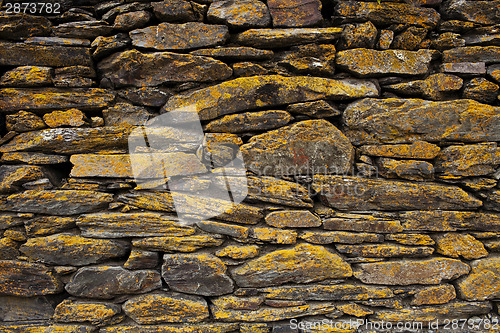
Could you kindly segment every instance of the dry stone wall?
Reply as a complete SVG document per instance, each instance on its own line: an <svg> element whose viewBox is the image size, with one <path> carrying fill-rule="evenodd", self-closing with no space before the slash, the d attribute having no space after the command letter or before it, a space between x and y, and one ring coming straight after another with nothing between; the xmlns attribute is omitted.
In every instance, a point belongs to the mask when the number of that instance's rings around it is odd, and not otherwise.
<svg viewBox="0 0 500 333"><path fill-rule="evenodd" d="M98 332L103 333L182 332L396 332L397 322L415 325L409 332L499 332L498 313L500 298L500 93L500 0L383 0L379 1L307 0L185 0L145 1L48 0L35 4L4 0L0 20L0 211L0 332ZM195 109L205 132L201 147L196 136L160 127L150 131L149 143L168 165L168 188L162 187L163 169L141 167L149 182L139 182L134 162L147 163L147 151L128 149L140 128L185 107ZM219 198L205 196L228 186L246 185L245 200L235 206ZM233 174L223 167L241 155L247 172ZM186 218L205 217L190 225L177 217L179 202L192 214Z"/></svg>

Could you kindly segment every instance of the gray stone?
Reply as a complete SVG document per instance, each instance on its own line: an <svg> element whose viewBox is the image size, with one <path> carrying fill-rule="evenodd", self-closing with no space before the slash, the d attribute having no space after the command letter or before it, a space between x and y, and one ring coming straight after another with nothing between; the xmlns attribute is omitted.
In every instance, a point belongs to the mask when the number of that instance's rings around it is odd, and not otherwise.
<svg viewBox="0 0 500 333"><path fill-rule="evenodd" d="M223 0L219 1L216 1L211 4L207 13L207 18L209 22L214 23L226 24L231 28L237 28L242 29L242 28L265 27L269 26L271 22L271 17L268 8L263 2L256 0L240 0L236 1L232 0Z"/></svg>
<svg viewBox="0 0 500 333"><path fill-rule="evenodd" d="M295 28L293 29L250 29L237 35L236 38L236 42L245 45L260 48L283 48L291 46L312 43L321 43L334 42L342 33L342 28Z"/></svg>
<svg viewBox="0 0 500 333"><path fill-rule="evenodd" d="M54 275L51 269L41 264L30 263L10 260L0 260L0 295L5 295L27 297L52 294L57 294L63 290L63 285L59 279Z"/></svg>
<svg viewBox="0 0 500 333"><path fill-rule="evenodd" d="M444 51L442 57L443 63L452 63L475 62L483 62L487 64L494 63L498 62L500 55L500 46L469 46L467 47L460 47Z"/></svg>
<svg viewBox="0 0 500 333"><path fill-rule="evenodd" d="M274 27L297 27L312 26L321 22L323 18L321 13L322 5L321 1L317 0L269 0L267 3L271 14Z"/></svg>
<svg viewBox="0 0 500 333"><path fill-rule="evenodd" d="M5 42L0 42L0 65L5 66L53 66L55 67L62 66L81 65L88 66L92 64L89 49L85 47L73 47L41 45L17 43ZM17 56L12 57L12 53Z"/></svg>
<svg viewBox="0 0 500 333"><path fill-rule="evenodd" d="M0 39L15 40L22 40L34 36L46 36L50 35L52 26L51 22L46 18L42 16L35 16L23 14L4 14L0 15Z"/></svg>
<svg viewBox="0 0 500 333"><path fill-rule="evenodd" d="M453 74L464 76L480 75L484 75L486 72L486 64L483 62L455 62L451 63L444 63L439 67L442 72Z"/></svg>
<svg viewBox="0 0 500 333"><path fill-rule="evenodd" d="M168 22L181 22L196 21L196 14L191 3L187 1L181 0L170 0L168 1L155 2L151 3L154 15L161 21Z"/></svg>
<svg viewBox="0 0 500 333"><path fill-rule="evenodd" d="M443 3L441 10L445 18L458 20L475 22L480 24L489 25L498 23L498 19L500 3L498 0L484 1L458 0L448 0Z"/></svg>
<svg viewBox="0 0 500 333"><path fill-rule="evenodd" d="M82 21L78 22L71 22L60 24L52 28L53 34L58 37L75 38L83 38L92 40L99 36L104 36L108 35L112 32L113 28L103 21Z"/></svg>
<svg viewBox="0 0 500 333"><path fill-rule="evenodd" d="M54 313L54 308L50 301L45 297L31 297L31 298L7 296L0 296L0 320L7 322L11 322L45 320L50 320Z"/></svg>
<svg viewBox="0 0 500 333"><path fill-rule="evenodd" d="M92 55L93 58L98 60L110 55L115 52L124 48L131 43L131 41L127 34L122 33L108 37L100 36L98 37L91 43Z"/></svg>

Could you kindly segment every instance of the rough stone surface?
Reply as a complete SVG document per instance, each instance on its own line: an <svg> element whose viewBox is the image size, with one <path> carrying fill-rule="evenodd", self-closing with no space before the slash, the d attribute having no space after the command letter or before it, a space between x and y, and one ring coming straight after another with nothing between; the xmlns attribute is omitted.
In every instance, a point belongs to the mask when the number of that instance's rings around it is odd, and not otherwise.
<svg viewBox="0 0 500 333"><path fill-rule="evenodd" d="M468 234L448 233L447 234L436 236L436 251L441 254L451 257L455 258L462 257L467 260L477 259L488 256L488 253L484 247L483 243L477 240L472 236Z"/></svg>
<svg viewBox="0 0 500 333"><path fill-rule="evenodd" d="M0 296L0 319L4 322L29 321L30 320L50 320L54 313L54 308L50 301L45 297L30 297Z"/></svg>
<svg viewBox="0 0 500 333"><path fill-rule="evenodd" d="M336 245L336 249L341 253L352 256L367 257L373 257L377 258L380 257L384 258L399 257L404 257L408 258L415 257L428 257L434 252L434 248L428 247L406 246L401 245L379 244L375 245L370 244L366 245Z"/></svg>
<svg viewBox="0 0 500 333"><path fill-rule="evenodd" d="M9 165L8 165L0 165L0 193L10 193L18 191L24 183L38 180L44 177L44 172L42 168L38 166Z"/></svg>
<svg viewBox="0 0 500 333"><path fill-rule="evenodd" d="M304 228L321 226L321 221L318 217L307 211L290 210L288 211L279 211L268 214L265 218L266 223L274 227L283 228L290 227L295 228L299 227Z"/></svg>
<svg viewBox="0 0 500 333"><path fill-rule="evenodd" d="M167 52L143 53L136 50L129 50L121 53L117 53L105 59L99 63L98 68L102 73L104 78L108 79L115 87L120 87L133 85L137 87L156 86L166 83L174 83L194 81L209 81L226 79L232 74L232 70L222 62L204 57L185 55Z"/></svg>
<svg viewBox="0 0 500 333"><path fill-rule="evenodd" d="M211 4L207 13L207 18L209 22L215 23L226 24L231 28L237 28L241 29L245 28L262 27L266 27L270 25L271 21L269 10L265 4L257 0L246 0L242 1L226 0L216 1Z"/></svg>
<svg viewBox="0 0 500 333"><path fill-rule="evenodd" d="M85 118L85 114L81 111L77 109L70 109L66 111L54 111L43 116L43 120L48 126L52 128L69 126L70 127L80 127L86 124Z"/></svg>
<svg viewBox="0 0 500 333"><path fill-rule="evenodd" d="M28 297L43 295L55 294L62 291L63 285L59 279L55 275L49 267L39 264L7 260L0 260L0 295L6 295Z"/></svg>
<svg viewBox="0 0 500 333"><path fill-rule="evenodd" d="M22 40L32 36L48 36L51 32L52 24L46 17L17 14L2 14L0 17L0 39L17 40Z"/></svg>
<svg viewBox="0 0 500 333"><path fill-rule="evenodd" d="M466 21L484 24L494 24L498 23L498 16L495 14L499 11L492 10L492 8L498 8L500 1L496 0L492 1L466 1L452 0L444 2L442 10L446 18Z"/></svg>
<svg viewBox="0 0 500 333"><path fill-rule="evenodd" d="M236 41L244 45L259 48L280 48L309 43L325 43L335 41L342 33L342 28L296 28L292 29L250 29L237 35Z"/></svg>
<svg viewBox="0 0 500 333"><path fill-rule="evenodd" d="M352 271L349 265L341 257L336 254L331 252L320 246L314 246L306 244L300 244L290 249L280 250L272 252L256 259L251 260L244 265L235 269L231 273L238 286L243 287L259 287L277 285L288 282L303 283L318 281L330 278L342 278L352 276Z"/></svg>
<svg viewBox="0 0 500 333"><path fill-rule="evenodd" d="M113 317L121 312L121 307L118 305L110 303L96 302L91 302L87 301L83 302L77 301L65 300L58 305L55 309L54 317L54 321L59 322L89 322L95 325L99 325L105 323Z"/></svg>
<svg viewBox="0 0 500 333"><path fill-rule="evenodd" d="M21 87L26 87L47 86L52 83L52 72L50 67L30 66L21 66L6 72L0 79L0 85L4 86Z"/></svg>
<svg viewBox="0 0 500 333"><path fill-rule="evenodd" d="M193 252L201 248L208 247L218 246L222 244L224 240L220 236L202 235L194 235L192 236L173 236L159 237L145 238L133 241L133 245L136 247L149 250L167 252Z"/></svg>
<svg viewBox="0 0 500 333"><path fill-rule="evenodd" d="M497 62L500 54L500 46L469 46L465 47L460 47L444 51L443 54L443 63L461 63L465 62L480 63L484 63L488 64Z"/></svg>
<svg viewBox="0 0 500 333"><path fill-rule="evenodd" d="M426 79L391 85L385 88L389 90L406 95L421 96L425 98L433 100L442 100L447 98L450 93L456 92L462 88L463 80L455 75L438 73L431 75Z"/></svg>
<svg viewBox="0 0 500 333"><path fill-rule="evenodd" d="M456 298L456 292L454 286L447 284L442 285L426 287L415 294L411 302L412 305L416 305L443 304L447 303L452 300Z"/></svg>
<svg viewBox="0 0 500 333"><path fill-rule="evenodd" d="M4 42L0 42L0 65L7 66L63 66L80 65L87 66L92 64L89 49L82 47L74 47L35 45L18 43ZM12 57L12 54L16 54L16 57Z"/></svg>
<svg viewBox="0 0 500 333"><path fill-rule="evenodd" d="M341 39L339 47L342 49L363 48L374 48L378 32L377 28L369 21L365 23L351 24L345 25L343 30Z"/></svg>
<svg viewBox="0 0 500 333"><path fill-rule="evenodd" d="M479 301L498 298L500 291L500 284L498 283L500 278L499 266L500 258L494 255L494 257L476 260L471 263L472 270L470 275L459 280L457 287L457 292L460 298L470 301Z"/></svg>
<svg viewBox="0 0 500 333"><path fill-rule="evenodd" d="M332 285L324 284L318 285L270 287L259 289L267 299L294 300L321 301L359 301L371 299L380 299L389 298L394 296L392 290L386 287L375 287L363 285L341 284Z"/></svg>
<svg viewBox="0 0 500 333"><path fill-rule="evenodd" d="M249 112L223 116L222 118L211 121L205 128L206 131L211 132L234 133L241 133L255 131L267 130L281 127L289 123L293 118L288 112L279 110L267 110L269 111Z"/></svg>
<svg viewBox="0 0 500 333"><path fill-rule="evenodd" d="M391 145L368 145L360 147L360 152L367 155L385 157L392 158L415 159L434 159L440 152L441 148L436 145L423 141L416 141L411 144Z"/></svg>
<svg viewBox="0 0 500 333"><path fill-rule="evenodd" d="M322 17L321 13L322 3L318 0L294 0L290 1L280 0L270 0L267 2L272 18L273 26L278 27L299 27L315 25L322 21Z"/></svg>
<svg viewBox="0 0 500 333"><path fill-rule="evenodd" d="M412 211L401 214L403 225L406 230L423 231L446 231L469 230L478 230L485 231L494 230L500 223L500 218L497 214L470 212L448 211Z"/></svg>
<svg viewBox="0 0 500 333"><path fill-rule="evenodd" d="M398 220L384 218L380 218L369 215L345 214L339 213L334 217L323 220L323 225L326 230L338 230L362 232L385 233L393 233L402 232L403 228Z"/></svg>
<svg viewBox="0 0 500 333"><path fill-rule="evenodd" d="M299 237L310 243L317 244L343 243L350 244L357 244L366 242L373 243L381 243L385 238L381 235L369 233L359 233L339 231L333 231L331 232L306 232L302 233Z"/></svg>
<svg viewBox="0 0 500 333"><path fill-rule="evenodd" d="M301 114L306 115L313 118L322 118L336 116L341 114L341 111L336 108L330 101L330 103L324 100L319 100L317 101L309 102L292 104L287 107L287 111L293 114Z"/></svg>
<svg viewBox="0 0 500 333"><path fill-rule="evenodd" d="M474 78L465 84L463 94L462 93L463 98L472 99L484 103L494 103L496 98L494 97L498 95L500 89L498 85L486 79L482 78Z"/></svg>
<svg viewBox="0 0 500 333"><path fill-rule="evenodd" d="M295 182L287 181L277 178L267 176L259 177L248 176L247 178L248 192L247 198L276 204L281 204L287 206L303 208L312 208L312 201L306 188Z"/></svg>
<svg viewBox="0 0 500 333"><path fill-rule="evenodd" d="M395 160L387 158L380 158L377 162L378 171L380 175L386 178L399 178L417 181L431 180L434 179L434 168L432 164L428 162L415 160L409 160L403 161Z"/></svg>
<svg viewBox="0 0 500 333"><path fill-rule="evenodd" d="M159 23L159 25L131 31L129 34L132 40L132 44L137 47L159 50L186 50L205 47L210 47L224 44L229 36L228 29L225 25L209 25L197 22L190 22L182 24ZM187 40L186 36L192 36Z"/></svg>
<svg viewBox="0 0 500 333"><path fill-rule="evenodd" d="M386 262L359 264L353 275L365 283L372 284L395 285L428 284L438 284L445 280L452 280L469 273L470 267L466 264L458 260L443 258L435 258L423 260L406 260Z"/></svg>
<svg viewBox="0 0 500 333"><path fill-rule="evenodd" d="M161 21L168 22L181 22L194 21L196 18L195 12L192 4L187 1L179 0L169 1L156 2L152 3L152 7L154 15Z"/></svg>
<svg viewBox="0 0 500 333"><path fill-rule="evenodd" d="M220 259L210 254L165 254L163 259L164 263L162 267L162 276L170 288L175 291L191 294L207 296L217 296L233 292L234 284L231 278L227 274L226 267Z"/></svg>
<svg viewBox="0 0 500 333"><path fill-rule="evenodd" d="M251 235L252 237L262 241L277 244L295 244L297 237L297 233L293 231L289 230L285 230L270 228L254 228Z"/></svg>

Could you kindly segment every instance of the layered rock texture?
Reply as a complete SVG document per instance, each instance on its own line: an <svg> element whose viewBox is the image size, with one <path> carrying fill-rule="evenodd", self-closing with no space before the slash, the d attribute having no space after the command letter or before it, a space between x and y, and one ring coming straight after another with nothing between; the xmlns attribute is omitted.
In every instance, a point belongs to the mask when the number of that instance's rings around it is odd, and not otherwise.
<svg viewBox="0 0 500 333"><path fill-rule="evenodd" d="M38 3L4 0L0 14L0 332L199 333L397 332L396 323L414 323L412 332L499 332L500 294L500 0L114 0L42 1ZM384 321L385 326L368 325Z"/></svg>

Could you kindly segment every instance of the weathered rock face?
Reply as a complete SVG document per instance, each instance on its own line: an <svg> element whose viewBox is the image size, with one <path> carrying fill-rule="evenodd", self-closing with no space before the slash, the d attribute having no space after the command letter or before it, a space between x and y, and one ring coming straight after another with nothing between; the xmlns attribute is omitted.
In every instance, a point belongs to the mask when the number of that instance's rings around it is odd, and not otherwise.
<svg viewBox="0 0 500 333"><path fill-rule="evenodd" d="M325 43L335 41L342 33L342 28L319 28L315 29L311 28L296 28L294 29L250 29L237 35L237 42L238 42L244 45L260 48L280 48L309 43Z"/></svg>
<svg viewBox="0 0 500 333"><path fill-rule="evenodd" d="M442 140L446 141L461 140L466 142L493 141L498 140L500 122L499 109L495 107L470 100L460 100L441 102L433 102L416 99L385 99L381 100L365 99L348 106L343 115L345 123L349 130L345 133L354 144L371 143L406 143L418 140L434 142ZM396 132L394 128L401 129Z"/></svg>
<svg viewBox="0 0 500 333"><path fill-rule="evenodd" d="M477 230L486 231L494 229L500 224L500 217L498 214L452 211L411 211L400 214L405 230L424 231L446 231L469 230Z"/></svg>
<svg viewBox="0 0 500 333"><path fill-rule="evenodd" d="M226 65L219 61L203 57L179 54L167 52L158 52L145 54L135 50L129 50L121 53L117 53L105 59L99 63L98 68L104 78L108 79L115 87L132 86L140 87L149 86L156 86L166 83L214 81L226 79L232 74L232 70Z"/></svg>
<svg viewBox="0 0 500 333"><path fill-rule="evenodd" d="M30 297L0 296L0 319L5 322L11 322L33 320L50 320L54 314L54 309L47 298L43 297Z"/></svg>
<svg viewBox="0 0 500 333"><path fill-rule="evenodd" d="M456 92L462 88L463 80L455 75L438 73L431 75L425 80L419 80L403 83L391 85L387 87L388 90L397 92L403 94L421 96L433 100L444 100L451 92Z"/></svg>
<svg viewBox="0 0 500 333"><path fill-rule="evenodd" d="M260 130L267 130L277 128L288 124L293 118L288 112L279 110L268 110L270 111L249 112L232 115L227 115L219 119L211 121L205 128L206 131L211 132L236 133L241 133Z"/></svg>
<svg viewBox="0 0 500 333"><path fill-rule="evenodd" d="M231 28L241 28L264 27L270 26L271 18L269 14L269 10L265 4L259 1L255 0L236 1L230 0L225 0L223 1L217 1L211 4L207 13L207 18L209 22L224 24L228 25Z"/></svg>
<svg viewBox="0 0 500 333"><path fill-rule="evenodd" d="M437 252L446 256L457 258L460 256L468 260L476 259L488 256L488 253L483 244L470 235L466 234L448 233L443 235L438 236L436 240L436 248Z"/></svg>
<svg viewBox="0 0 500 333"><path fill-rule="evenodd" d="M298 27L314 25L320 22L322 19L321 11L322 5L319 0L294 0L290 1L278 0L270 0L268 3L269 8L273 21L273 26L278 27Z"/></svg>
<svg viewBox="0 0 500 333"><path fill-rule="evenodd" d="M242 266L232 270L232 275L235 280L237 285L241 287L262 287L282 284L287 282L300 283L307 283L332 278L341 278L348 277L352 275L351 267L339 256L331 252L320 246L315 246L304 244L300 244L291 249L275 251L253 260Z"/></svg>
<svg viewBox="0 0 500 333"><path fill-rule="evenodd" d="M226 274L226 267L220 259L214 256L206 254L184 254L172 255L166 254L163 259L164 263L162 267L162 276L172 290L191 294L207 296L216 296L231 293L234 288L233 280Z"/></svg>
<svg viewBox="0 0 500 333"><path fill-rule="evenodd" d="M481 63L485 63L487 64L496 62L500 53L500 46L488 46L484 47L480 46L471 46L469 47L460 47L444 51L443 54L443 62L448 63L460 63L464 62Z"/></svg>
<svg viewBox="0 0 500 333"><path fill-rule="evenodd" d="M368 145L360 147L360 152L367 155L385 157L393 158L414 159L433 159L437 156L441 149L436 145L423 141L416 141L409 145L402 144L400 145Z"/></svg>
<svg viewBox="0 0 500 333"><path fill-rule="evenodd" d="M197 22L189 22L182 24L178 24L162 23L157 26L134 30L129 33L132 40L132 44L137 47L159 50L186 50L205 47L210 47L223 44L229 38L228 28L223 25L209 25ZM187 40L186 36L194 36Z"/></svg>
<svg viewBox="0 0 500 333"><path fill-rule="evenodd" d="M446 18L466 21L484 24L493 24L498 23L496 14L498 12L490 9L497 8L500 2L496 0L492 1L465 1L451 0L443 3L442 10Z"/></svg>
<svg viewBox="0 0 500 333"><path fill-rule="evenodd" d="M65 300L56 307L54 315L54 320L57 322L89 322L95 325L101 325L110 321L111 318L121 312L120 306L112 303L92 302L87 301L85 302L81 302Z"/></svg>
<svg viewBox="0 0 500 333"><path fill-rule="evenodd" d="M457 292L461 298L470 301L493 299L498 298L500 292L499 281L500 277L499 264L500 258L496 257L487 258L474 261L471 264L472 271L470 275L459 280Z"/></svg>
<svg viewBox="0 0 500 333"><path fill-rule="evenodd" d="M92 64L89 49L81 47L67 47L56 45L35 45L18 43L4 42L0 42L0 64L4 66L66 66L79 65L88 66ZM16 54L16 57L12 57L12 54Z"/></svg>
<svg viewBox="0 0 500 333"><path fill-rule="evenodd" d="M317 227L321 225L321 221L319 218L308 211L299 211L291 210L289 211L281 211L275 212L268 214L265 218L266 223L272 226L281 228L286 227Z"/></svg>
<svg viewBox="0 0 500 333"><path fill-rule="evenodd" d="M321 173L325 174L334 173L346 173L351 169L354 156L354 150L348 139L334 126L323 120L312 120L302 122L260 135L252 137L248 144L242 146L241 148L246 165L248 169L259 175L293 175Z"/></svg>
<svg viewBox="0 0 500 333"><path fill-rule="evenodd" d="M198 111L201 120L209 120L227 114L264 107L272 107L284 104L301 102L319 99L331 99L340 100L354 97L366 97L378 95L378 91L374 84L366 81L350 80L335 80L319 78L301 77L285 77L277 75L269 75L235 79L218 85L196 91L184 96L180 95L170 99L161 111L165 112L193 105ZM225 99L219 100L215 96L229 96Z"/></svg>
<svg viewBox="0 0 500 333"><path fill-rule="evenodd" d="M42 295L55 294L62 291L63 285L59 279L54 274L51 269L43 265L39 264L30 263L7 260L0 260L0 295L7 295L27 297Z"/></svg>

